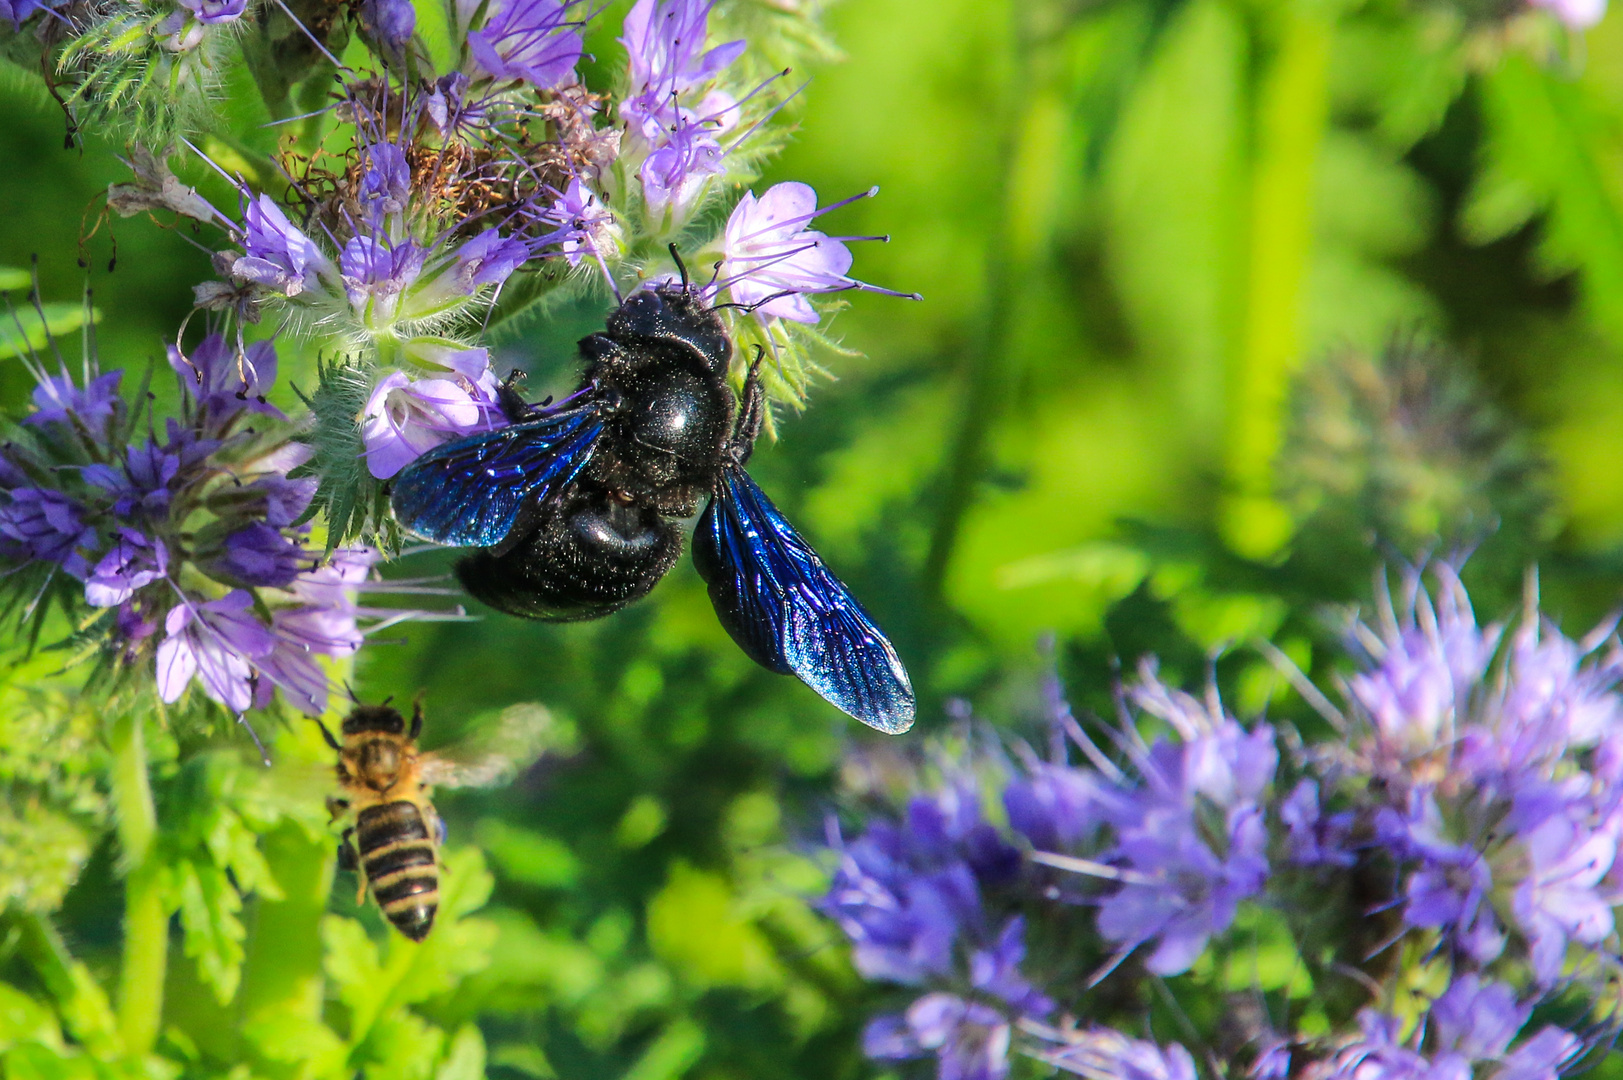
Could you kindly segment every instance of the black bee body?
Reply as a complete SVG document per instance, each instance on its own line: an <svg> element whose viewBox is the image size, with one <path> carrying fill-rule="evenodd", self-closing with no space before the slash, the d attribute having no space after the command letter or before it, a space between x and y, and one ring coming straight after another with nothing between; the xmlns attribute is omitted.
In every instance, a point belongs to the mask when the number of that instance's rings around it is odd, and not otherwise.
<svg viewBox="0 0 1623 1080"><path fill-rule="evenodd" d="M765 417L764 392L752 367L740 402L726 380L734 347L719 316L687 281L639 290L607 317L605 329L579 342L585 368L580 389L552 408L533 408L505 385L502 402L511 426L453 441L426 453L397 476L392 496L396 518L411 532L437 542L481 549L458 563L457 576L471 594L498 610L532 619L569 620L601 617L646 595L679 558L683 542L676 519L692 517L709 500L695 535L695 560L723 624L746 653L772 671L794 674L839 708L882 731L900 732L912 724L914 704L910 682L894 650L869 616L743 471Z"/></svg>
<svg viewBox="0 0 1623 1080"><path fill-rule="evenodd" d="M605 330L579 343L588 364L580 392L593 396L604 427L597 450L556 512L542 517L532 532L514 537L514 542L472 555L457 566L458 577L471 594L494 608L518 616L562 621L601 617L647 594L681 556L681 532L671 518L691 517L713 487L734 427L735 397L725 381L731 347L716 316L687 291L638 292L610 317ZM515 424L531 419L536 412L508 390L504 404Z"/></svg>

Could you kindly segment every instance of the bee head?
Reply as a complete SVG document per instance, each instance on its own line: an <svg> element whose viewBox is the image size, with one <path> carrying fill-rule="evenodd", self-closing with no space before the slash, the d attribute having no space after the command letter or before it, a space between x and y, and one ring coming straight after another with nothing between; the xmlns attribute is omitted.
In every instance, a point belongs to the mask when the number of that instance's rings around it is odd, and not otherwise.
<svg viewBox="0 0 1623 1080"><path fill-rule="evenodd" d="M394 735L404 734L406 727L406 721L400 712L387 705L370 706L360 705L350 712L342 723L342 735L349 736L372 733Z"/></svg>

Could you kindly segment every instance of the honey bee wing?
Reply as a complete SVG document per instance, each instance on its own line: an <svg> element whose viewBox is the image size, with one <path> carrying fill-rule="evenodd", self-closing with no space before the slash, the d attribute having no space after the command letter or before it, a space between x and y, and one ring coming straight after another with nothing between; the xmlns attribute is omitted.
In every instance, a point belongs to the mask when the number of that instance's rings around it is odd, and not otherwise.
<svg viewBox="0 0 1623 1080"><path fill-rule="evenodd" d="M550 750L564 749L572 740L572 728L557 721L546 707L533 703L523 703L506 708L495 721L459 742L418 756L419 777L425 785L454 788L470 788L494 786L508 782Z"/></svg>

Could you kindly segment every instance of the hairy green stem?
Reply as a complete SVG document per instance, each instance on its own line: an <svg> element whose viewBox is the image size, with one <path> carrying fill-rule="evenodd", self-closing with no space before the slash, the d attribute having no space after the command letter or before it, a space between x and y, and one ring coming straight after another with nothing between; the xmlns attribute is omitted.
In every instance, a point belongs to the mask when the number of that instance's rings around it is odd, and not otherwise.
<svg viewBox="0 0 1623 1080"><path fill-rule="evenodd" d="M125 872L124 946L117 1007L118 1027L127 1053L138 1056L150 1052L160 1030L168 951L169 910L163 892L161 870L149 857L158 826L148 774L142 718L127 713L115 721L112 735L114 759L112 787Z"/></svg>

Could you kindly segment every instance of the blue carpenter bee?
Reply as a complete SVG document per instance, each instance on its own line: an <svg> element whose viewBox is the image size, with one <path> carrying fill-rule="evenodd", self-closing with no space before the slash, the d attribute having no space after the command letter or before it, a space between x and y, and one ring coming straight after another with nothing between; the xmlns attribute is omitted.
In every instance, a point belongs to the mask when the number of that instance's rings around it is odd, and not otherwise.
<svg viewBox="0 0 1623 1080"><path fill-rule="evenodd" d="M694 515L703 496L710 499L695 528L693 558L722 624L745 653L770 671L795 675L839 709L876 729L897 734L912 726L915 708L910 680L896 652L869 615L743 470L766 415L757 357L738 401L725 380L733 347L722 322L683 274L683 282L638 291L607 317L605 330L579 342L586 369L580 389L552 407L531 407L506 383L501 400L511 426L454 440L426 453L398 475L392 493L393 511L404 529L434 542L481 549L458 563L457 575L468 592L498 610L531 619L572 620L601 617L646 595L678 559L683 541L676 520Z"/></svg>

